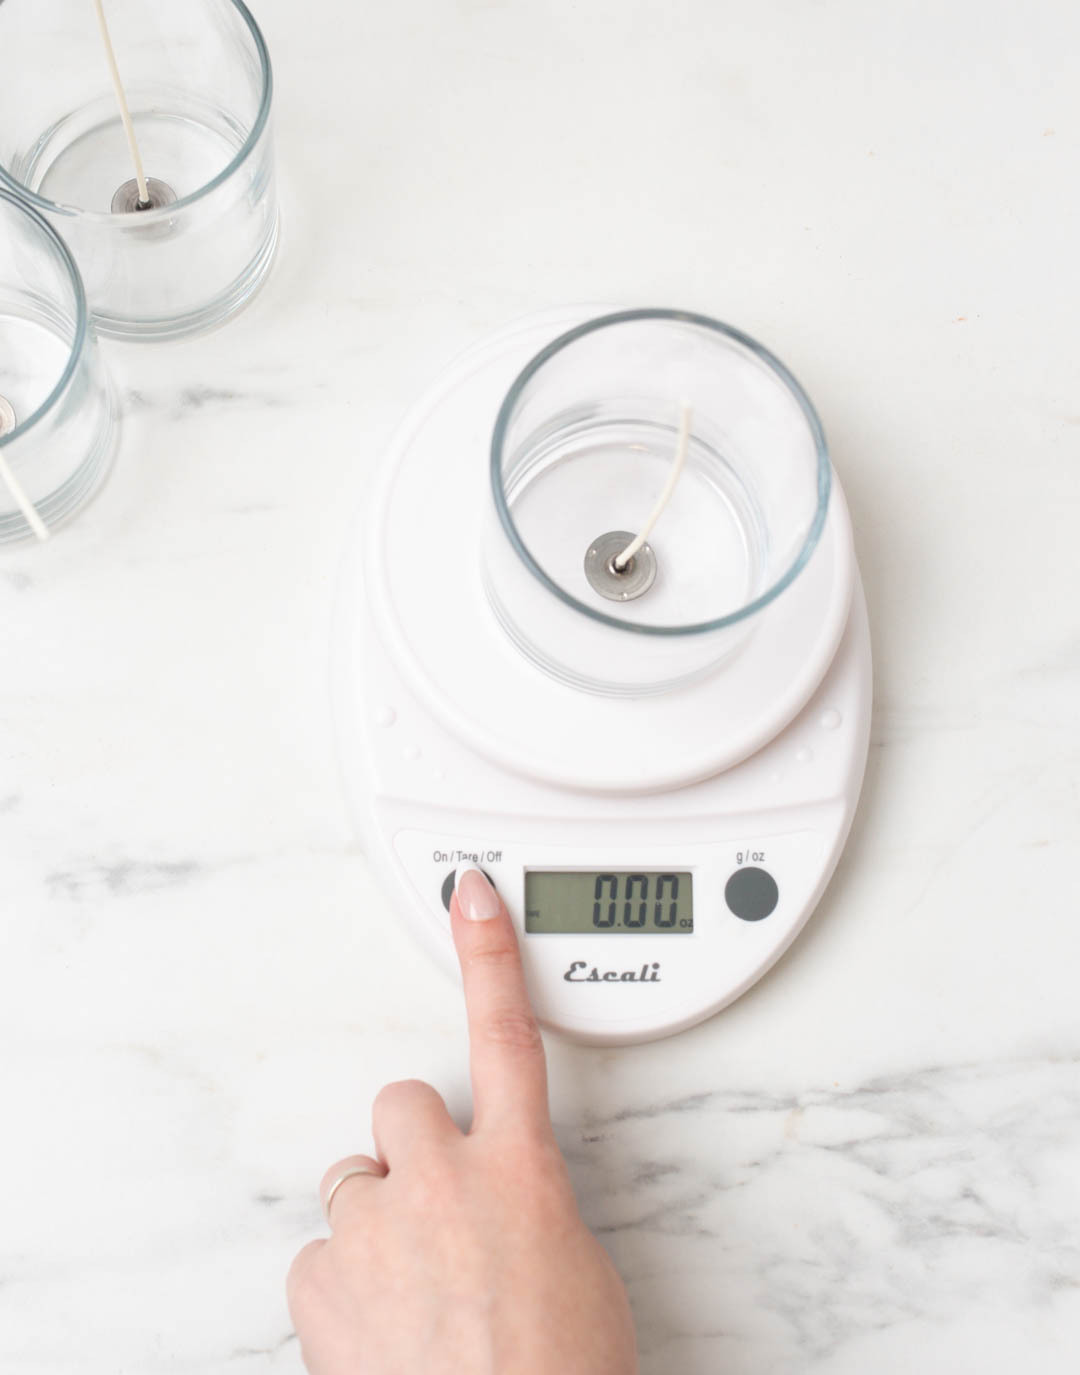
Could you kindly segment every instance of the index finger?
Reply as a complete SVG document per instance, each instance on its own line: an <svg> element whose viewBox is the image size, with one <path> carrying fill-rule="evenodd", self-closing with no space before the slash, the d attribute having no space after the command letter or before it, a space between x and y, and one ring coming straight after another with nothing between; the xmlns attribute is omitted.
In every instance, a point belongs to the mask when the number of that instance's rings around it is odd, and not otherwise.
<svg viewBox="0 0 1080 1375"><path fill-rule="evenodd" d="M452 932L462 971L469 1030L475 1130L495 1125L515 1125L550 1131L545 1054L539 1030L528 995L516 934L508 911L493 886L478 868L459 869L451 909Z"/></svg>

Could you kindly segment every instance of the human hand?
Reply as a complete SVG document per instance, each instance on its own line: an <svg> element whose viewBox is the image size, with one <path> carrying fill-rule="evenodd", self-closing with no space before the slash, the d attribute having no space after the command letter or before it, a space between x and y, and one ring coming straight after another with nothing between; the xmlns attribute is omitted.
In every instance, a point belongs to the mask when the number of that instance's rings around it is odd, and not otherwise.
<svg viewBox="0 0 1080 1375"><path fill-rule="evenodd" d="M503 902L479 869L461 871L451 907L452 930L464 978L475 1116L467 1135L456 1128L439 1093L418 1080L390 1084L373 1104L373 1128L378 1158L350 1156L327 1171L320 1190L325 1205L332 1190L331 1238L311 1243L296 1256L288 1277L289 1304L309 1375L634 1375L638 1368L632 1319L624 1286L606 1253L582 1222L549 1119L544 1049L527 994L515 932Z"/></svg>

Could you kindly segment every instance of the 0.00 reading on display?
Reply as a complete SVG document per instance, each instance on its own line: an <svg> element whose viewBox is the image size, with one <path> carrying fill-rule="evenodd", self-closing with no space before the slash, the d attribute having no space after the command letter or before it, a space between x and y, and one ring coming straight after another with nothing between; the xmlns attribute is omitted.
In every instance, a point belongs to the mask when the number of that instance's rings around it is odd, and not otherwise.
<svg viewBox="0 0 1080 1375"><path fill-rule="evenodd" d="M693 904L692 875L688 872L574 872L526 871L525 882L526 931L530 933L577 934L600 932L692 933L693 929Z"/></svg>

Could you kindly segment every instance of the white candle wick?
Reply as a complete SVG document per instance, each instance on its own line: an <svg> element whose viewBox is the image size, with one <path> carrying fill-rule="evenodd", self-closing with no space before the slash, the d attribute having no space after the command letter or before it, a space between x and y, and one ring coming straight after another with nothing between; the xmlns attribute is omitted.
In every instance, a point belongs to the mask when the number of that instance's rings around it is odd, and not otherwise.
<svg viewBox="0 0 1080 1375"><path fill-rule="evenodd" d="M621 573L643 546L669 503L679 479L684 469L688 451L692 414L690 402L682 401L680 423L673 463L664 487L640 532L614 560L614 569Z"/></svg>
<svg viewBox="0 0 1080 1375"><path fill-rule="evenodd" d="M12 498L26 519L36 537L43 542L50 537L50 532L34 505L30 500L2 454L0 452L0 478L6 486Z"/></svg>
<svg viewBox="0 0 1080 1375"><path fill-rule="evenodd" d="M122 121L135 169L139 207L150 207L150 197L137 140L108 27L103 6L103 0L94 0L99 27Z"/></svg>

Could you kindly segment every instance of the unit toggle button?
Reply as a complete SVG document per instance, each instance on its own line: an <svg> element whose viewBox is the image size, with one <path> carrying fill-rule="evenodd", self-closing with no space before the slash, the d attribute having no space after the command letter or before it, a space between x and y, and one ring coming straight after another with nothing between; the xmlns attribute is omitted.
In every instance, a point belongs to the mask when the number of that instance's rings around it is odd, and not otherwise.
<svg viewBox="0 0 1080 1375"><path fill-rule="evenodd" d="M766 871L758 867L749 866L736 870L727 881L724 894L727 905L735 916L746 921L759 921L769 916L775 909L779 900L779 891L775 879Z"/></svg>

